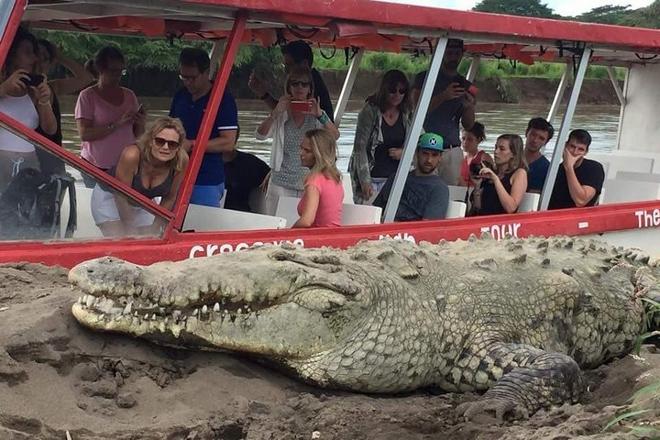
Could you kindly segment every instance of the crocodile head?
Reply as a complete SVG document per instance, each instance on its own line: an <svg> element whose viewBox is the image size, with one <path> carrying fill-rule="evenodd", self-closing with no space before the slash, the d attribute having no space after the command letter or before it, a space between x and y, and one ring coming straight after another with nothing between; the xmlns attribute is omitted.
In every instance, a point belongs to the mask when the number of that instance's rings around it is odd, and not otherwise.
<svg viewBox="0 0 660 440"><path fill-rule="evenodd" d="M176 262L165 262L142 266L107 257L81 263L70 271L69 279L83 291L71 310L79 322L93 329L119 332L148 339L160 344L191 349L230 350L258 356L290 370L300 378L318 384L367 391L394 391L409 387L401 372L406 368L417 369L407 353L404 369L393 360L403 347L421 345L419 334L425 326L410 326L410 315L420 314L420 306L432 313L430 304L411 293L407 280L417 275L413 257L400 255L402 245L393 241L389 247L366 242L343 253L330 249L307 249L262 247L236 253ZM387 366L382 380L364 380L363 376L382 364ZM392 303L398 303L401 313L393 313ZM343 370L360 371L354 375ZM417 378L421 374L413 371L411 375ZM383 383L393 385L384 390Z"/></svg>

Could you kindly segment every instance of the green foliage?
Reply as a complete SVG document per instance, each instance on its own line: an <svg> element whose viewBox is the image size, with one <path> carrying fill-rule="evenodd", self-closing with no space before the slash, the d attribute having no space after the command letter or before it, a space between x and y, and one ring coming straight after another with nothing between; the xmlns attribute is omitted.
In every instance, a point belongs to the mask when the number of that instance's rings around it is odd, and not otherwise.
<svg viewBox="0 0 660 440"><path fill-rule="evenodd" d="M535 17L554 18L558 17L553 10L539 0L483 0L472 9L476 11L498 13L514 15Z"/></svg>
<svg viewBox="0 0 660 440"><path fill-rule="evenodd" d="M597 7L576 17L578 21L612 24L618 24L628 15L632 12L630 5L621 6L619 5L610 5L606 5Z"/></svg>

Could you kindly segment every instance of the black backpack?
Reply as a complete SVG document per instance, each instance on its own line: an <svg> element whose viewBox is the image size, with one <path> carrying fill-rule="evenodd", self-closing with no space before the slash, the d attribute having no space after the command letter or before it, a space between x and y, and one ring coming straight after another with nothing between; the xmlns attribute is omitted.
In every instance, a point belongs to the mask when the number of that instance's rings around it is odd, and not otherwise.
<svg viewBox="0 0 660 440"><path fill-rule="evenodd" d="M68 190L70 211L64 236L68 238L72 237L77 225L76 210L75 181L71 175L52 175L48 176L33 168L24 168L11 181L0 197L0 239L48 239L61 238L60 218L62 202Z"/></svg>

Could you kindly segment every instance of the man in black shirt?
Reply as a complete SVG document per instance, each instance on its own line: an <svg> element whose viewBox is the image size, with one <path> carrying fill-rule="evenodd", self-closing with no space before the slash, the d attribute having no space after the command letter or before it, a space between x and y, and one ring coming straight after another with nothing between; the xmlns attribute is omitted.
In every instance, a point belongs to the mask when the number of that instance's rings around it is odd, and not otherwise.
<svg viewBox="0 0 660 440"><path fill-rule="evenodd" d="M558 171L548 209L559 209L591 206L595 205L601 192L605 176L604 169L600 163L586 158L591 140L590 134L585 130L578 129L571 132L565 146L563 154L563 161Z"/></svg>
<svg viewBox="0 0 660 440"><path fill-rule="evenodd" d="M247 212L255 212L249 203L250 193L261 186L264 180L270 171L270 167L259 158L251 154L235 150L223 153L224 168L225 174L225 187L227 191L224 208L229 209Z"/></svg>
<svg viewBox="0 0 660 440"><path fill-rule="evenodd" d="M287 74L293 65L305 65L311 69L312 77L314 84L314 94L321 108L329 117L334 123L334 119L333 107L327 87L318 71L313 68L313 53L311 48L303 39L290 42L282 47L283 63ZM274 109L279 101L268 93L268 84L264 81L258 78L253 72L250 76L248 85L255 94L268 105L270 109Z"/></svg>

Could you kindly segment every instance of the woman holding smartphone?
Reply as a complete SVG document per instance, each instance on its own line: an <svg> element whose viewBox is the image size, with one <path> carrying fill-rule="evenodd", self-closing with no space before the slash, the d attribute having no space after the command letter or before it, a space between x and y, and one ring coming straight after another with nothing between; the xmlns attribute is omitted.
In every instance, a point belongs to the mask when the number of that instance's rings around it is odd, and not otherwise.
<svg viewBox="0 0 660 440"><path fill-rule="evenodd" d="M302 164L300 158L300 146L307 131L318 128L323 128L329 131L336 140L339 136L339 131L325 112L321 110L318 101L314 98L313 81L311 71L307 66L296 65L290 71L285 82L285 93L271 113L257 128L256 138L262 140L273 138L270 164L272 171L266 179L266 213L274 216L280 196L302 197L305 179L309 171Z"/></svg>
<svg viewBox="0 0 660 440"><path fill-rule="evenodd" d="M482 166L478 176L480 183L473 192L473 206L476 215L487 215L509 213L515 213L521 202L527 187L527 166L525 162L523 153L524 145L521 137L514 134L503 134L497 138L494 155L495 167L486 166L487 162L482 162Z"/></svg>

